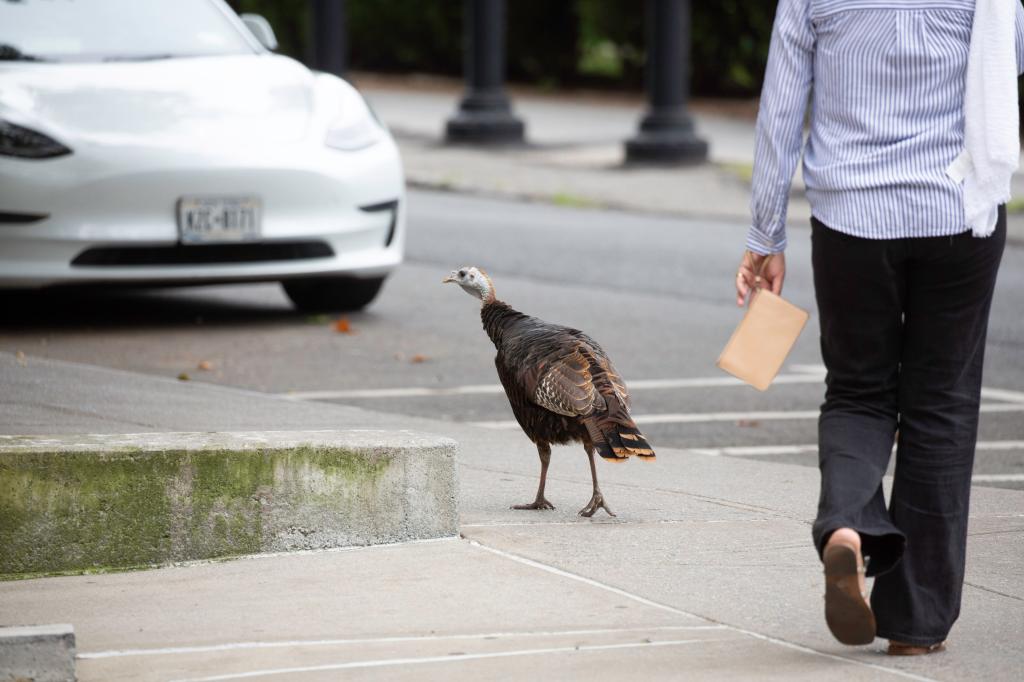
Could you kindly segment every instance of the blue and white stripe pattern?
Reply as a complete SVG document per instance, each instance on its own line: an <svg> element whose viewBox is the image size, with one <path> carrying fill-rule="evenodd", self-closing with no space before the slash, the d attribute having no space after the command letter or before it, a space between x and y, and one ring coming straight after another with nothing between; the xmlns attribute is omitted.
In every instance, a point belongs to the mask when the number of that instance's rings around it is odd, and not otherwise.
<svg viewBox="0 0 1024 682"><path fill-rule="evenodd" d="M757 126L751 213L753 220L746 247L759 254L783 251L786 245L785 224L790 185L801 152L807 103L811 100L810 133L803 151L804 180L814 216L829 227L858 237L877 239L943 236L967 232L961 187L944 173L964 147L964 88L975 0L779 0ZM1024 8L1019 0L1006 0L1017 3L1016 32L1018 71L1024 73Z"/></svg>

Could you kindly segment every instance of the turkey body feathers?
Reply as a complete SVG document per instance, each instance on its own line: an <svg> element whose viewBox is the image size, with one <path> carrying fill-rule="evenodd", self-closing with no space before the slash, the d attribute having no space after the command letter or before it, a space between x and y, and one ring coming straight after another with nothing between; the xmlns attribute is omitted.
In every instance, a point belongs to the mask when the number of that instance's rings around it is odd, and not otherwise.
<svg viewBox="0 0 1024 682"><path fill-rule="evenodd" d="M575 440L593 444L599 454L606 459L619 460L635 455L652 460L655 454L629 414L629 395L624 382L599 344L581 331L548 323L517 311L501 301L492 301L482 306L481 315L484 328L497 349L495 361L497 372L518 423L534 443L566 444Z"/></svg>

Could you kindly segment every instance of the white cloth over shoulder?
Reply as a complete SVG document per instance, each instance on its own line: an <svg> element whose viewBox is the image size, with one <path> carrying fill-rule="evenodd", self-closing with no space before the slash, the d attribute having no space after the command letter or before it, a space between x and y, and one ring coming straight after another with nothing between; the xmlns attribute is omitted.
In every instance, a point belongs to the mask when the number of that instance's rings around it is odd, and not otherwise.
<svg viewBox="0 0 1024 682"><path fill-rule="evenodd" d="M1020 162L1019 116L1017 94L1017 61L1014 24L1017 1L1012 0L977 0L968 59L965 96L965 149L946 171L955 181L963 180L965 218L975 236L984 237L992 234L996 224L998 206L1009 201L1011 194L1011 179Z"/></svg>

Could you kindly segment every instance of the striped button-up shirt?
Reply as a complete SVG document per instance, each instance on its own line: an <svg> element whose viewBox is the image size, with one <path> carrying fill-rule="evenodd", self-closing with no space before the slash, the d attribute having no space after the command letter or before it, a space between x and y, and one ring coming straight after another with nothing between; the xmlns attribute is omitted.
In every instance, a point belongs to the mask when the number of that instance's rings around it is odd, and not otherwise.
<svg viewBox="0 0 1024 682"><path fill-rule="evenodd" d="M859 237L877 239L943 236L967 232L961 186L946 175L946 169L964 148L964 90L975 0L779 0L757 126L751 209L753 220L746 247L759 254L783 251L786 245L785 222L791 182L803 147L803 174L813 215L830 228ZM1018 71L1024 73L1024 8L1019 0L1006 0L1017 3L1016 36ZM803 135L808 100L812 106L806 146Z"/></svg>

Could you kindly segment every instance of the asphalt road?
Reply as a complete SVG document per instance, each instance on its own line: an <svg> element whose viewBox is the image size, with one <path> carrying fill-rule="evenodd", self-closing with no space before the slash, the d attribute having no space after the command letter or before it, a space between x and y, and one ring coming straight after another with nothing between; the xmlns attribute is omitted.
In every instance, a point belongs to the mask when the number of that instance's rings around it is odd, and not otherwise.
<svg viewBox="0 0 1024 682"><path fill-rule="evenodd" d="M494 372L492 346L481 329L476 300L439 280L453 268L476 264L491 273L499 297L524 312L582 329L602 343L632 388L635 416L655 447L716 449L721 455L816 466L816 411L824 394L814 315L775 386L765 393L730 383L713 363L741 314L732 301L732 275L743 243L744 225L509 202L427 192L411 192L408 260L368 311L346 316L340 332L336 316L308 316L294 312L276 284L129 292L86 292L0 297L0 350L249 388L302 400L338 402L389 412L487 424L493 428L516 428ZM977 484L1024 489L1024 315L1024 248L1011 246L1004 257L987 347L985 395L975 473ZM786 297L813 312L809 259L809 230L791 227Z"/></svg>

